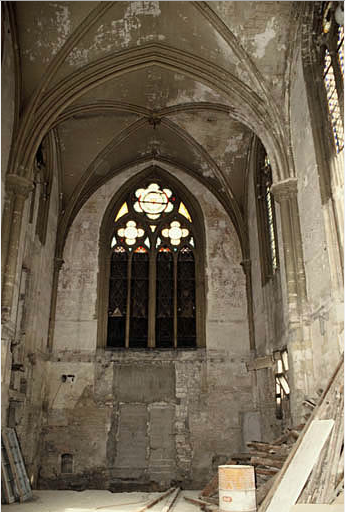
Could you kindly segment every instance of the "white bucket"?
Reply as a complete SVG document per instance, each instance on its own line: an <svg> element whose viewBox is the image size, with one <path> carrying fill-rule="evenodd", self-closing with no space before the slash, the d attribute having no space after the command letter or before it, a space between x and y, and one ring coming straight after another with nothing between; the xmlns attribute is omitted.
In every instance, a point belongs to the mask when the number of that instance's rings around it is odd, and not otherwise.
<svg viewBox="0 0 345 512"><path fill-rule="evenodd" d="M220 512L256 512L256 499L254 467L252 466L240 465L224 465L218 467L219 479L219 502Z"/></svg>

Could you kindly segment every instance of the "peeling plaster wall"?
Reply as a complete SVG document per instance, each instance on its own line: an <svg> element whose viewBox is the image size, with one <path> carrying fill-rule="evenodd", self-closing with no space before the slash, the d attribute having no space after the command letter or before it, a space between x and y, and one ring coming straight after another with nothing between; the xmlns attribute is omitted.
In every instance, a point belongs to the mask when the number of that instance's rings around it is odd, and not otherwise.
<svg viewBox="0 0 345 512"><path fill-rule="evenodd" d="M3 53L1 67L2 74L1 89L1 108L2 112L1 135L1 180L2 185L1 190L1 210L3 213L4 203L5 181L5 175L6 175L14 125L15 101L15 63L14 59L12 38L10 26L7 15L3 14L4 18L2 27L4 34L3 44L1 49Z"/></svg>
<svg viewBox="0 0 345 512"><path fill-rule="evenodd" d="M137 167L114 178L95 193L82 208L70 229L63 257L65 262L60 273L53 353L49 363L48 420L44 435L39 486L43 488L71 488L98 487L129 490L132 486L150 489L166 486L176 480L185 486L197 488L205 483L219 463L225 462L230 455L244 446L248 429L242 429L242 425L253 411L251 380L244 364L249 360L249 343L246 302L245 277L240 266L241 254L236 233L224 210L212 194L192 178L174 169L174 174L195 195L204 213L206 233L206 279L207 285L206 348L189 351L96 351L97 320L96 316L98 249L99 228L107 205L120 186L141 168ZM64 452L74 455L74 471L72 475L61 474L61 456ZM61 377L65 374L75 375L73 382L62 382Z"/></svg>
<svg viewBox="0 0 345 512"><path fill-rule="evenodd" d="M258 226L254 180L254 168L256 164L252 159L248 181L248 221L251 261L253 306L256 352L257 357L272 355L273 351L283 347L287 336L286 321L286 291L281 286L281 276L284 276L284 259L281 240L279 205L275 203L277 231L277 239L279 254L279 268L274 277L263 286L262 284L259 240L258 235ZM274 373L270 367L255 371L254 385L256 389L256 403L260 416L260 423L263 440L273 440L279 436L283 425L282 421L276 418L275 387Z"/></svg>
<svg viewBox="0 0 345 512"><path fill-rule="evenodd" d="M298 180L298 200L301 223L305 268L306 273L310 320L310 349L303 356L306 360L307 367L305 375L296 376L302 382L297 386L306 387L309 393L315 393L316 388L325 386L333 369L336 365L340 356L343 325L341 321L343 311L342 286L334 276L339 273L334 258L334 254L337 250L334 240L334 226L329 218L330 204L321 204L319 173L312 137L311 124L301 60L299 55L294 71L291 92L291 123L292 143ZM302 357L302 350L299 356L297 352L295 358Z"/></svg>
<svg viewBox="0 0 345 512"><path fill-rule="evenodd" d="M22 234L20 244L20 251L23 256L23 263L22 268L18 268L16 281L18 285L15 297L15 314L14 329L11 336L12 350L12 363L15 367L12 371L9 394L10 398L10 405L8 421L8 426L15 427L20 441L27 472L31 483L35 486L39 469L41 430L44 419L47 377L46 371L47 347L51 297L58 212L58 196L57 171L55 168L52 173L54 177L51 190L46 242L43 247L40 242L36 233L36 225L39 202L39 185L37 185L35 205L31 224L29 221L31 194L26 202L22 226Z"/></svg>

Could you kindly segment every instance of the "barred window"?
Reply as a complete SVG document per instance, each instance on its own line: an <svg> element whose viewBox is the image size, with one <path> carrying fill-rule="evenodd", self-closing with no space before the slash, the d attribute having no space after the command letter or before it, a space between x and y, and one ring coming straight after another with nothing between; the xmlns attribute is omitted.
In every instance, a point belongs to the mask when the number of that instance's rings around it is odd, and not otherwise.
<svg viewBox="0 0 345 512"><path fill-rule="evenodd" d="M325 2L324 6L322 27L323 35L322 41L324 50L323 59L323 78L327 99L328 110L336 152L340 153L344 147L343 90L344 64L344 27L338 24L336 20L335 12L338 2Z"/></svg>
<svg viewBox="0 0 345 512"><path fill-rule="evenodd" d="M114 224L109 248L111 252L108 307L107 346L121 348L187 348L196 346L196 307L196 291L195 252L198 248L194 231L194 222L189 208L174 190L159 180L148 180L143 187L134 187L122 203L115 208L113 216Z"/></svg>

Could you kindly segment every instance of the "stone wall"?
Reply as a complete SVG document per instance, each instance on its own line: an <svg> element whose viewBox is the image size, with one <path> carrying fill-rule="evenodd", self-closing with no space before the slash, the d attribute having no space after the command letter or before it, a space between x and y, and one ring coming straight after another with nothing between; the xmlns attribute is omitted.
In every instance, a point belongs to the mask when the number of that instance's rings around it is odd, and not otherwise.
<svg viewBox="0 0 345 512"><path fill-rule="evenodd" d="M46 370L48 333L54 262L55 247L58 213L58 189L57 170L54 163L53 175L54 177L50 197L50 203L46 242L43 247L36 233L36 229L40 192L40 185L36 184L36 189L31 193L26 201L22 225L19 249L20 256L17 270L13 327L11 331L3 330L4 342L9 342L12 372L9 387L2 389L9 395L9 408L4 414L3 423L16 428L30 481L34 486L36 482L40 453L41 429L44 418L44 408L46 392ZM53 155L52 162L56 161Z"/></svg>
<svg viewBox="0 0 345 512"><path fill-rule="evenodd" d="M2 10L2 29L3 33L2 48L2 57L1 68L2 72L1 93L1 109L2 113L1 136L1 181L2 185L1 190L1 211L3 212L4 203L5 181L5 177L7 170L14 124L15 108L15 93L16 89L15 85L16 81L15 72L15 59L14 55L11 28L9 20L7 7Z"/></svg>
<svg viewBox="0 0 345 512"><path fill-rule="evenodd" d="M295 65L291 89L291 122L292 146L298 180L298 204L300 215L307 289L309 325L304 325L309 331L310 344L307 351L296 349L296 359L303 358L304 364L300 363L301 375L295 375L297 387L305 389L306 393L314 394L318 387L324 387L328 380L340 357L342 347L343 319L343 287L339 254L339 240L337 240L334 213L339 214L342 219L342 212L334 212L335 201L330 200L322 205L319 176L321 171L313 144L310 113L308 108L307 95L300 54ZM341 163L331 162L333 195L337 197L343 188L342 174L337 173L336 169ZM339 160L344 159L341 154Z"/></svg>
<svg viewBox="0 0 345 512"><path fill-rule="evenodd" d="M279 261L279 267L273 277L263 284L262 279L259 241L255 183L256 155L253 153L248 176L248 224L250 245L254 323L255 337L256 357L262 357L268 355L272 355L273 351L283 348L286 343L287 334L286 303L286 291L284 287L285 270L284 265L284 254L282 248L282 239L279 204L275 203L277 235L277 246ZM260 426L263 438L267 441L272 440L280 435L284 423L276 418L275 379L272 368L263 368L253 372L253 385L255 389L256 405L260 420ZM284 418L284 422L289 421L289 418Z"/></svg>
<svg viewBox="0 0 345 512"><path fill-rule="evenodd" d="M138 167L113 178L106 186L100 188L82 207L68 234L59 281L55 330L52 356L48 364L47 424L44 429L39 485L43 488L80 488L91 487L120 489L164 487L178 481L182 486L198 488L206 482L218 464L243 447L251 429L242 427L253 410L251 379L244 366L249 359L249 343L246 302L245 277L240 265L241 254L237 235L225 212L214 196L195 180L175 170L174 174L194 195L203 210L206 235L206 349L172 351L168 350L112 351L96 349L97 308L98 237L103 216L109 202L121 185L142 168ZM61 456L66 453L74 456L73 474L61 473ZM63 375L73 375L65 383Z"/></svg>

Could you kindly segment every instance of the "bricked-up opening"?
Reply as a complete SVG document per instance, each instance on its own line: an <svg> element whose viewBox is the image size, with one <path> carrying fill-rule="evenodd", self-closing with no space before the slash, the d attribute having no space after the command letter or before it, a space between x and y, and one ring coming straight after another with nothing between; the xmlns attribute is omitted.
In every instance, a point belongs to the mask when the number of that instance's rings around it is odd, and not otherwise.
<svg viewBox="0 0 345 512"><path fill-rule="evenodd" d="M66 453L61 455L61 473L68 474L69 472L69 474L73 473L73 455L71 454Z"/></svg>

